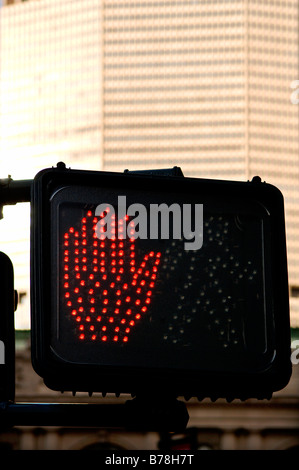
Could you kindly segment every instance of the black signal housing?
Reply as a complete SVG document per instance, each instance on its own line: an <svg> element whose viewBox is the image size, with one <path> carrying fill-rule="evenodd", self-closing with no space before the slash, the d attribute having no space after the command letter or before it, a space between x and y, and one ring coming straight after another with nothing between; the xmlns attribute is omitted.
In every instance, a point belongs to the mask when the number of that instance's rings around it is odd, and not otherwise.
<svg viewBox="0 0 299 470"><path fill-rule="evenodd" d="M66 169L63 165L42 171L35 177L32 188L31 252L32 360L35 370L53 390L144 394L152 392L182 396L238 398L270 398L273 392L282 388L288 383L291 374L290 351L290 330L287 263L283 196L277 188L256 178L249 182L220 181L159 174L98 172ZM186 239L174 236L174 215L169 216L169 237L119 238L120 225L126 230L134 215L118 218L119 196L125 197L127 208L138 203L150 213L151 205L177 205L183 212L184 206L203 206L202 246L195 250L186 248ZM109 239L100 231L103 214L95 214L99 203L115 208L115 228L117 236ZM151 220L148 216L147 222L148 234Z"/></svg>
<svg viewBox="0 0 299 470"><path fill-rule="evenodd" d="M14 318L14 312L16 308L17 298L17 294L14 288L14 274L12 262L8 256L4 253L0 251L0 267L1 277L0 294L1 298L0 319L0 402L13 401L15 396L15 341Z"/></svg>

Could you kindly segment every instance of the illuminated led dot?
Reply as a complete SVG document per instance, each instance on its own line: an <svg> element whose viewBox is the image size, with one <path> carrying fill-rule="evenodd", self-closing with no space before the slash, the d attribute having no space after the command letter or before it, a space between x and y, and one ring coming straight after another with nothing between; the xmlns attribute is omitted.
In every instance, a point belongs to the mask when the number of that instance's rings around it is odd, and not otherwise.
<svg viewBox="0 0 299 470"><path fill-rule="evenodd" d="M129 308L126 312L127 315L131 315L132 314L132 310L130 309Z"/></svg>
<svg viewBox="0 0 299 470"><path fill-rule="evenodd" d="M117 290L116 293L117 296L120 296L121 294L121 290Z"/></svg>
<svg viewBox="0 0 299 470"><path fill-rule="evenodd" d="M102 313L105 313L103 314L107 313L107 308L103 308L102 311Z"/></svg>
<svg viewBox="0 0 299 470"><path fill-rule="evenodd" d="M130 296L127 296L125 300L127 303L131 301L131 300Z"/></svg>
<svg viewBox="0 0 299 470"><path fill-rule="evenodd" d="M83 333L79 335L79 339L82 340L86 337L85 336Z"/></svg>
<svg viewBox="0 0 299 470"><path fill-rule="evenodd" d="M106 331L107 329L107 327L105 325L102 327L102 331Z"/></svg>
<svg viewBox="0 0 299 470"><path fill-rule="evenodd" d="M87 322L90 322L91 321L91 317L89 316L87 316L86 319Z"/></svg>
<svg viewBox="0 0 299 470"><path fill-rule="evenodd" d="M78 310L80 313L84 312L84 309L81 305Z"/></svg>
<svg viewBox="0 0 299 470"><path fill-rule="evenodd" d="M101 316L98 316L96 320L96 321L101 322L102 319Z"/></svg>
<svg viewBox="0 0 299 470"><path fill-rule="evenodd" d="M134 326L135 324L134 320L132 320L129 322L130 326Z"/></svg>
<svg viewBox="0 0 299 470"><path fill-rule="evenodd" d="M126 319L122 319L121 322L121 324L125 324L126 323Z"/></svg>
<svg viewBox="0 0 299 470"><path fill-rule="evenodd" d="M107 341L107 336L104 336L100 339L102 339L102 341Z"/></svg>
<svg viewBox="0 0 299 470"><path fill-rule="evenodd" d="M103 293L104 296L107 296L108 295L108 291L106 290L104 290Z"/></svg>
<svg viewBox="0 0 299 470"><path fill-rule="evenodd" d="M127 290L128 288L128 284L124 284L123 287L124 290Z"/></svg>
<svg viewBox="0 0 299 470"><path fill-rule="evenodd" d="M95 284L95 287L98 287L96 288L100 287L100 282L97 281Z"/></svg>
<svg viewBox="0 0 299 470"><path fill-rule="evenodd" d="M90 217L92 216L92 211L88 210L90 211L87 211L87 216Z"/></svg>
<svg viewBox="0 0 299 470"><path fill-rule="evenodd" d="M84 329L84 325L81 324L79 327L79 328L82 332Z"/></svg>
<svg viewBox="0 0 299 470"><path fill-rule="evenodd" d="M72 306L72 305L71 301L68 301L67 304L68 307Z"/></svg>
<svg viewBox="0 0 299 470"><path fill-rule="evenodd" d="M81 280L80 283L81 286L85 286L85 281L83 280Z"/></svg>
<svg viewBox="0 0 299 470"><path fill-rule="evenodd" d="M90 327L90 331L94 331L95 328L94 325L91 325Z"/></svg>
<svg viewBox="0 0 299 470"><path fill-rule="evenodd" d="M137 320L141 318L141 315L140 314L136 314L135 318L137 319Z"/></svg>
<svg viewBox="0 0 299 470"><path fill-rule="evenodd" d="M130 328L126 328L125 331L127 333L131 332L130 331Z"/></svg>
<svg viewBox="0 0 299 470"><path fill-rule="evenodd" d="M140 299L137 299L135 302L136 305L140 305L141 302Z"/></svg>
<svg viewBox="0 0 299 470"><path fill-rule="evenodd" d="M123 342L127 342L128 341L128 337L126 335L123 339Z"/></svg>
<svg viewBox="0 0 299 470"><path fill-rule="evenodd" d="M76 310L72 310L71 314L75 316L77 313L77 311Z"/></svg>
<svg viewBox="0 0 299 470"><path fill-rule="evenodd" d="M152 295L152 291L148 291L146 295L149 297Z"/></svg>
<svg viewBox="0 0 299 470"><path fill-rule="evenodd" d="M108 299L104 299L103 304L106 305L109 303Z"/></svg>
<svg viewBox="0 0 299 470"><path fill-rule="evenodd" d="M67 282L65 283L64 284L64 288L68 288L69 287L69 283Z"/></svg>
<svg viewBox="0 0 299 470"><path fill-rule="evenodd" d="M69 274L65 274L64 277L65 280L68 280L69 278Z"/></svg>
<svg viewBox="0 0 299 470"><path fill-rule="evenodd" d="M74 290L75 293L79 293L79 289L77 286Z"/></svg>
<svg viewBox="0 0 299 470"><path fill-rule="evenodd" d="M116 308L114 311L115 314L119 314L119 308Z"/></svg>
<svg viewBox="0 0 299 470"><path fill-rule="evenodd" d="M141 280L140 285L143 286L145 285L146 281L145 280Z"/></svg>
<svg viewBox="0 0 299 470"><path fill-rule="evenodd" d="M139 294L141 293L141 288L137 288L136 293Z"/></svg>
<svg viewBox="0 0 299 470"><path fill-rule="evenodd" d="M150 298L146 298L145 302L146 304L150 304L151 300Z"/></svg>
<svg viewBox="0 0 299 470"><path fill-rule="evenodd" d="M147 310L147 307L144 306L144 308L143 306L141 310L144 314Z"/></svg>
<svg viewBox="0 0 299 470"><path fill-rule="evenodd" d="M77 316L76 319L77 322L81 322L81 317L79 316Z"/></svg>
<svg viewBox="0 0 299 470"><path fill-rule="evenodd" d="M67 265L65 265L64 268L65 271L68 271L69 270L69 266Z"/></svg>
<svg viewBox="0 0 299 470"><path fill-rule="evenodd" d="M116 341L114 342L118 341L118 337L116 334L113 339L113 341Z"/></svg>

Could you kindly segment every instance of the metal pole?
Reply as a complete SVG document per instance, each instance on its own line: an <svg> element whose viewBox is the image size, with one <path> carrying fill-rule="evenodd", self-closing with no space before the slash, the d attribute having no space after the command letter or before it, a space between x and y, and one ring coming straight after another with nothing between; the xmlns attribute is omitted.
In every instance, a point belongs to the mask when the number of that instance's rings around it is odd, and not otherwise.
<svg viewBox="0 0 299 470"><path fill-rule="evenodd" d="M30 202L31 198L31 187L34 180L18 180L14 181L10 176L5 179L0 179L0 219L4 218L3 217L3 205L12 205L21 202Z"/></svg>
<svg viewBox="0 0 299 470"><path fill-rule="evenodd" d="M185 430L189 419L188 412L185 403L175 400L171 400L166 402L150 399L142 399L136 398L121 404L113 404L69 403L65 404L57 403L12 403L4 402L0 403L0 424L1 428L6 428L14 426L55 426L86 427L109 428L122 428L139 431L166 431L177 432Z"/></svg>

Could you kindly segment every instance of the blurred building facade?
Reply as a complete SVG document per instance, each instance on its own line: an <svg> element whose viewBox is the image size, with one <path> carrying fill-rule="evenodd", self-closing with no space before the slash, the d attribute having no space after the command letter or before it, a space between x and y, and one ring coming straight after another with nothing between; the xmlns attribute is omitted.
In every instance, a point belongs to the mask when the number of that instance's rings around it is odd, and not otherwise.
<svg viewBox="0 0 299 470"><path fill-rule="evenodd" d="M299 78L298 55L298 0L154 0L150 1L94 0L0 0L0 178L11 174L14 179L33 178L38 171L62 160L72 168L115 171L180 166L186 176L192 176L246 181L256 175L280 188L285 195L292 327L299 328L299 107L291 101L292 83ZM191 428L198 446L204 448L290 448L298 446L298 382L297 368L289 387L270 402L226 403L189 403ZM2 445L14 448L84 448L90 445L156 449L161 436L153 434L133 435L107 431L31 428L18 428L2 436ZM29 206L21 204L14 207L6 207L1 225L0 249L10 255L14 263L16 287L21 295L16 317L17 328L29 327ZM30 369L28 348L18 352L18 398L32 401L53 398Z"/></svg>

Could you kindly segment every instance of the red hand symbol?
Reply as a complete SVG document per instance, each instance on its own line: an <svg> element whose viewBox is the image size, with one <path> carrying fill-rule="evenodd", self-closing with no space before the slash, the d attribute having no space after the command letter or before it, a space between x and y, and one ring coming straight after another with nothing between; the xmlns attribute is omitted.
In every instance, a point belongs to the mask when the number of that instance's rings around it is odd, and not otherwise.
<svg viewBox="0 0 299 470"><path fill-rule="evenodd" d="M127 342L132 329L148 310L152 297L161 257L161 253L152 251L144 255L140 265L136 267L136 252L135 239L106 238L103 231L99 240L96 226L103 216L93 217L92 211L87 211L86 217L82 219L80 229L71 228L64 234L63 251L63 268L64 274L63 285L65 304L71 318L73 318L79 340L86 340L108 342ZM129 216L124 219L115 220L114 225L120 233L124 229ZM130 222L132 229L134 221Z"/></svg>

